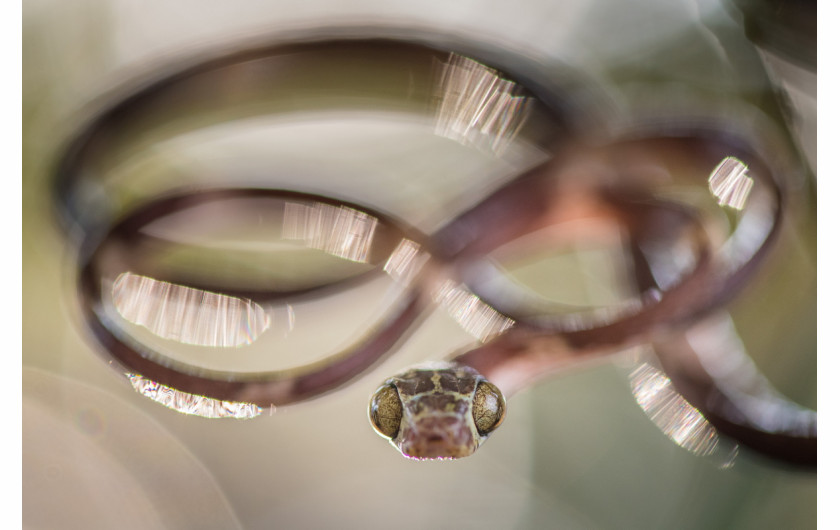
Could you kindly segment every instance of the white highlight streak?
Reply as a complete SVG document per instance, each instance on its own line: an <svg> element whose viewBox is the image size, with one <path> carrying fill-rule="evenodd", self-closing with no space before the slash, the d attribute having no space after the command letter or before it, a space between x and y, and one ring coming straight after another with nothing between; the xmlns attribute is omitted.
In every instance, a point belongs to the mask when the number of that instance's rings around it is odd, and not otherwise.
<svg viewBox="0 0 840 530"><path fill-rule="evenodd" d="M662 372L647 363L643 363L630 374L631 389L635 399L644 412L659 429L678 445L699 456L711 455L718 449L719 437L716 430L705 418L702 413L693 407L675 390L669 378Z"/></svg>
<svg viewBox="0 0 840 530"><path fill-rule="evenodd" d="M112 292L114 306L121 316L128 321L147 328L157 336L186 344L228 348L252 344L270 326L270 319L261 306L252 301L204 291L126 272L119 275L113 285Z"/></svg>
<svg viewBox="0 0 840 530"><path fill-rule="evenodd" d="M496 155L502 153L514 139L524 123L530 108L528 98L514 95L517 85L501 78L498 72L472 60L453 54L445 64L439 77L440 102L438 109L435 134L455 140L464 145L471 144L487 149Z"/></svg>
<svg viewBox="0 0 840 530"><path fill-rule="evenodd" d="M481 300L463 286L454 284L451 280L447 280L436 293L435 302L443 306L452 318L466 331L483 342L497 336L511 327L515 322L511 319L504 316Z"/></svg>
<svg viewBox="0 0 840 530"><path fill-rule="evenodd" d="M429 254L421 250L420 245L413 241L406 239L402 239L398 246L392 253L383 268L386 273L399 282L404 285L410 284L413 279L421 269L429 258Z"/></svg>
<svg viewBox="0 0 840 530"><path fill-rule="evenodd" d="M716 198L721 206L728 206L739 210L743 208L754 183L753 179L746 175L748 168L746 164L734 157L727 157L714 169L709 178L709 189Z"/></svg>
<svg viewBox="0 0 840 530"><path fill-rule="evenodd" d="M262 409L256 405L251 403L224 401L179 391L167 386L150 380L136 374L126 373L127 377L137 392L156 402L181 413L209 418L225 418L229 417L241 419L249 419L261 415Z"/></svg>
<svg viewBox="0 0 840 530"><path fill-rule="evenodd" d="M288 202L284 207L283 223L281 235L284 239L301 241L308 247L321 250L338 257L356 262L367 263L375 229L378 223L377 219L357 210L343 206L337 207L322 203L306 204Z"/></svg>

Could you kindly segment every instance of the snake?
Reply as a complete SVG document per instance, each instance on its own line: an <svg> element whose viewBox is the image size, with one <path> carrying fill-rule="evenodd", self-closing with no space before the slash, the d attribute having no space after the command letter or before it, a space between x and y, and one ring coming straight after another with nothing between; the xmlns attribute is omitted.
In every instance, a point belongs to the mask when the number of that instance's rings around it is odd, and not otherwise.
<svg viewBox="0 0 840 530"><path fill-rule="evenodd" d="M414 43L392 37L335 37L335 27L318 33L185 60L119 90L93 110L58 158L54 184L56 212L70 239L78 243L78 289L83 318L108 362L135 384L162 389L188 402L271 407L300 402L343 387L391 353L426 309L440 303L463 302L491 320L473 348L390 377L373 394L367 411L372 427L407 457L417 459L463 458L472 454L501 426L506 414L506 397L568 367L607 358L634 345L649 344L676 389L721 432L773 458L808 466L816 463L816 413L778 405L778 422L768 425L744 404L757 396L762 403L780 403L761 374L748 370L722 376L702 367L701 354L686 335L720 313L762 265L781 229L785 195L780 174L789 169L773 157L773 147L751 145L768 130L734 132L730 120L716 128L712 116L690 127L634 124L631 135L611 134L596 141L581 141L562 90L539 74L539 66L497 51L481 62L469 58L482 50L437 36L424 35ZM362 339L326 359L289 370L240 372L212 369L167 357L126 331L110 307L123 286L155 281L169 292L207 293L215 300L245 308L274 304L291 296L316 297L366 282L367 274L333 285L312 285L298 291L260 284L218 286L183 271L172 271L154 260L165 244L144 229L172 212L259 199L285 213L306 211L297 221L339 220L335 227L377 227L363 234L370 246L352 257L326 233L299 239L311 247L360 260L404 283L405 295ZM195 115L205 115L210 123L276 113L335 107L338 87L347 92L340 104L368 111L372 105L433 119L437 134L497 156L514 134L549 154L547 159L476 199L430 235L386 213L340 198L265 185L265 179L237 178L241 185L232 189L202 176L152 179L147 199L136 195L133 181L121 181L114 161L132 154L157 132L166 136L192 130ZM551 229L573 219L597 219L628 230L638 303L612 312L574 315L516 289L487 256L532 234L565 237ZM711 234L692 208L657 194L661 175L648 169L676 155L675 167L696 167L705 179L717 164L733 160L756 181L740 224L729 235ZM655 257L642 243L666 245L687 240L690 266L665 287L657 279ZM429 259L409 275L389 266L405 250ZM262 328L248 322L245 339L253 340ZM463 306L456 317L468 325ZM519 70L516 82L505 70Z"/></svg>

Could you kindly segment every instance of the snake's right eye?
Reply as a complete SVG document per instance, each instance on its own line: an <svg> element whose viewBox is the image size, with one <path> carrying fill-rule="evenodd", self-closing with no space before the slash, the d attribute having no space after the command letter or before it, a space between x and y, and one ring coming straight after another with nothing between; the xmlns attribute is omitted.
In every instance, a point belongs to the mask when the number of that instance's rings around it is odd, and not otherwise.
<svg viewBox="0 0 840 530"><path fill-rule="evenodd" d="M505 416L506 406L504 397L500 390L494 385L486 381L482 381L478 385L475 392L473 404L473 417L479 434L485 436L497 428L502 422Z"/></svg>
<svg viewBox="0 0 840 530"><path fill-rule="evenodd" d="M369 415L371 423L375 430L383 436L387 438L392 439L398 434L401 422L403 411L402 404L395 386L386 385L379 388L373 395L370 402Z"/></svg>

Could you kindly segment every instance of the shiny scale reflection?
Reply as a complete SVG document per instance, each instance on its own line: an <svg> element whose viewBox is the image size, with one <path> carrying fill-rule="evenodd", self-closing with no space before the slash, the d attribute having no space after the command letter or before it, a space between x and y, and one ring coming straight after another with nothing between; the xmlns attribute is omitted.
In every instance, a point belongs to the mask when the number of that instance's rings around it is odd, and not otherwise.
<svg viewBox="0 0 840 530"><path fill-rule="evenodd" d="M235 348L254 343L270 325L270 317L262 307L253 301L187 287L126 272L119 275L113 284L112 295L115 308L124 319L132 323L146 328L157 336L184 344L222 348Z"/></svg>
<svg viewBox="0 0 840 530"><path fill-rule="evenodd" d="M383 267L383 270L402 285L407 285L411 283L423 267L430 257L428 253L422 250L419 244L413 241L404 238L390 256Z"/></svg>
<svg viewBox="0 0 840 530"><path fill-rule="evenodd" d="M125 373L126 376L135 390L142 395L170 409L181 413L209 418L227 418L248 419L256 417L262 413L262 409L256 405L251 403L231 401L224 401L180 391L165 385L155 382L137 374Z"/></svg>
<svg viewBox="0 0 840 530"><path fill-rule="evenodd" d="M440 287L436 293L434 299L463 329L482 342L486 342L502 333L514 325L514 321L495 310L462 285L458 285L448 279Z"/></svg>
<svg viewBox="0 0 840 530"><path fill-rule="evenodd" d="M714 169L709 178L709 189L716 198L721 206L727 206L739 210L743 209L746 203L754 184L753 179L747 176L748 168L743 162L734 157L727 157Z"/></svg>
<svg viewBox="0 0 840 530"><path fill-rule="evenodd" d="M377 223L376 219L362 212L345 206L337 207L321 203L308 204L288 202L285 206L281 235L283 239L302 242L307 247L324 251L337 257L356 262L367 263L369 259L369 253Z"/></svg>
<svg viewBox="0 0 840 530"><path fill-rule="evenodd" d="M529 112L529 98L516 94L521 89L514 83L502 78L498 72L463 56L452 54L449 59L442 67L439 75L438 90L439 102L434 133L466 145L470 144L497 155L503 153L515 138L527 119Z"/></svg>
<svg viewBox="0 0 840 530"><path fill-rule="evenodd" d="M628 376L632 393L637 403L652 422L670 439L679 446L698 456L704 457L719 453L722 443L716 429L709 423L701 412L692 406L675 390L671 381L663 372L647 363L642 363ZM737 444L729 450L728 455L721 467L726 468L733 466L737 453Z"/></svg>

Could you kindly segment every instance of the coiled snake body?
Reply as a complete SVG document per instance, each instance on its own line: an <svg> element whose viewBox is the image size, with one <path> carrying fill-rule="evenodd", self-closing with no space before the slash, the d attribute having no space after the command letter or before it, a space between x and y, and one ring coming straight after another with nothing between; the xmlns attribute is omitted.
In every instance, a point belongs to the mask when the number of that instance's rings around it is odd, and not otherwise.
<svg viewBox="0 0 840 530"><path fill-rule="evenodd" d="M380 38L326 38L318 33L259 44L215 56L194 58L154 73L100 107L69 142L55 169L54 200L68 236L79 244L79 296L82 314L108 361L145 394L179 411L211 417L238 416L230 411L280 406L319 396L348 383L393 350L425 308L441 302L462 327L490 315L473 334L482 345L448 362L411 369L386 381L373 395L369 414L374 428L409 458L457 458L471 454L505 418L504 397L573 362L603 357L631 344L649 343L678 391L723 433L770 456L805 465L816 464L816 412L798 410L776 396L741 352L723 351L727 362L705 362L683 332L724 307L755 272L781 231L786 166L768 158L764 126L741 139L730 115L719 128L706 112L703 123L639 124L630 131L593 141L572 125L590 112L573 112L558 86L536 74L544 66L502 53L491 53L493 68L458 52L440 51L449 37L420 35L417 42ZM217 125L271 113L342 109L370 111L371 106L433 126L428 133L525 171L492 191L478 190L448 224L429 235L361 204L282 189L281 180L239 176L219 181L197 175L152 179L141 187L114 162L146 150L151 137L166 143L192 124ZM216 367L202 359L172 357L158 339L170 340L171 324L151 328L154 341L129 326L152 322L125 317L117 304L131 282L159 285L159 297L136 296L163 323L176 292L206 314L223 315L219 308L239 307L245 332L219 342L220 329L209 325L176 330L176 340L209 331L210 342L186 342L220 350L253 341L266 325L265 313L250 312L258 303L285 308L289 296L313 296L349 289L368 276L353 276L342 282L290 287L278 279L220 285L196 269L220 267L210 259L196 260L194 270L173 269L168 258L192 247L145 229L153 223L187 210L205 213L192 227L201 234L204 218L251 218L262 212L279 222L265 248L274 250L278 232L285 242L370 266L372 274L389 277L402 296L355 341L319 360L291 368L277 368L270 356L258 371ZM577 313L517 290L487 257L509 244L540 240L544 247L570 240L588 240L605 225L624 242L635 292L630 304ZM666 199L683 184L706 195L707 182L713 198L739 220L730 231L706 230L727 216L701 215L692 204L672 204ZM522 164L502 155L513 140L545 155ZM519 82L503 72L506 64L520 71ZM449 271L441 297L440 270ZM723 373L730 366L753 368Z"/></svg>

